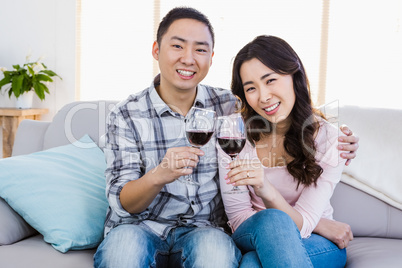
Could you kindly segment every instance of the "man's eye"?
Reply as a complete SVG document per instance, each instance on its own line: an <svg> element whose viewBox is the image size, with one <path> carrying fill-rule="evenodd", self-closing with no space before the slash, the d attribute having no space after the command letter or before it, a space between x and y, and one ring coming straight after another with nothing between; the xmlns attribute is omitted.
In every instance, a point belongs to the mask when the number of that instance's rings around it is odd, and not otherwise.
<svg viewBox="0 0 402 268"><path fill-rule="evenodd" d="M181 48L181 46L179 45L173 45L174 48Z"/></svg>
<svg viewBox="0 0 402 268"><path fill-rule="evenodd" d="M202 52L203 53L207 52L207 50L203 49L197 49L198 52Z"/></svg>

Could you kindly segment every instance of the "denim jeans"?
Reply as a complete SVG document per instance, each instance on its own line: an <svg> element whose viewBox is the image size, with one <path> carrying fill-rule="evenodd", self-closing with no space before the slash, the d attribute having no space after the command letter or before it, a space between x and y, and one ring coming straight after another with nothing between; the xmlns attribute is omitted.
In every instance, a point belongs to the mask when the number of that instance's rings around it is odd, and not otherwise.
<svg viewBox="0 0 402 268"><path fill-rule="evenodd" d="M241 256L240 250L235 245L231 237L220 230L212 227L177 227L170 232L166 240L163 240L158 236L145 227L127 224L118 226L111 230L98 248L94 258L94 267L126 268L160 267L238 267Z"/></svg>
<svg viewBox="0 0 402 268"><path fill-rule="evenodd" d="M244 255L241 261L240 267L252 268L257 267L295 267L299 268L308 267L344 267L346 263L346 250L338 248L335 244L323 237L313 233L309 238L302 239L299 231L293 220L285 213L279 210L273 209L267 209L257 213L241 224L232 236L233 239Z"/></svg>

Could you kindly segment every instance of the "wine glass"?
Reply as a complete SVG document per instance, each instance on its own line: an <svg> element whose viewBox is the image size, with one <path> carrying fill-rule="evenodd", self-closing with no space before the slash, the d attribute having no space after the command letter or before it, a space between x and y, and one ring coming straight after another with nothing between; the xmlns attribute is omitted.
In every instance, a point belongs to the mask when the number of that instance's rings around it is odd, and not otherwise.
<svg viewBox="0 0 402 268"><path fill-rule="evenodd" d="M208 143L212 136L214 132L216 119L216 115L215 111L200 108L196 107L192 107L186 117L185 122L186 137L190 144L194 147L199 148L203 146ZM192 174L187 175L179 178L179 181L184 183L196 185L201 185L194 180Z"/></svg>
<svg viewBox="0 0 402 268"><path fill-rule="evenodd" d="M240 113L235 113L228 116L222 116L218 118L217 131L217 139L218 143L224 152L231 157L232 162L242 150L246 142L246 138L245 125L242 117ZM248 189L242 189L237 186L232 186L234 187L230 190L223 193L228 194L234 194L248 192Z"/></svg>

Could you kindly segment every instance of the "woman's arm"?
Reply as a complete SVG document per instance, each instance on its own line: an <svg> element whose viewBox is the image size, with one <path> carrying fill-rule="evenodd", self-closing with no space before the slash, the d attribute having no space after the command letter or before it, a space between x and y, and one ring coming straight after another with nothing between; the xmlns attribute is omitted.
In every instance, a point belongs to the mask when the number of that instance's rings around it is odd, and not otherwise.
<svg viewBox="0 0 402 268"><path fill-rule="evenodd" d="M351 240L353 240L353 234L351 228L348 224L341 222L329 219L321 218L313 232L318 234L326 238L334 243L341 249L346 248Z"/></svg>

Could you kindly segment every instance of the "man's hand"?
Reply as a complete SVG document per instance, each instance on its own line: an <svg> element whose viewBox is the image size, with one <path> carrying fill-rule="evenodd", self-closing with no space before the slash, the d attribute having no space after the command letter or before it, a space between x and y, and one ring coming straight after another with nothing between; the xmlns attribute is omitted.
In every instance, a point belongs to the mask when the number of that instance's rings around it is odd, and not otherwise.
<svg viewBox="0 0 402 268"><path fill-rule="evenodd" d="M338 150L341 151L345 151L340 154L341 157L347 160L345 164L347 166L352 162L350 161L356 157L356 152L359 147L359 137L353 134L353 132L346 125L342 125L340 128L341 130L346 136L339 137L338 140L341 144L338 145Z"/></svg>
<svg viewBox="0 0 402 268"><path fill-rule="evenodd" d="M204 155L203 151L199 149L190 147L177 147L173 148L169 148L160 164L148 172L139 179L130 181L125 184L120 194L120 202L125 210L131 213L139 213L145 210L152 202L163 187L167 184L172 182L181 176L193 173L192 172L192 168L196 166L198 162L198 156Z"/></svg>
<svg viewBox="0 0 402 268"><path fill-rule="evenodd" d="M169 148L160 164L156 167L154 172L162 175L158 177L164 180L162 183L165 184L172 182L182 176L191 174L193 172L193 168L196 167L199 161L199 156L203 156L204 152L198 148L190 147L177 147L173 148Z"/></svg>
<svg viewBox="0 0 402 268"><path fill-rule="evenodd" d="M346 248L351 240L353 240L353 234L349 225L348 224L329 219L321 218L319 222L313 232L318 234L326 238L331 241L335 244L341 249Z"/></svg>

